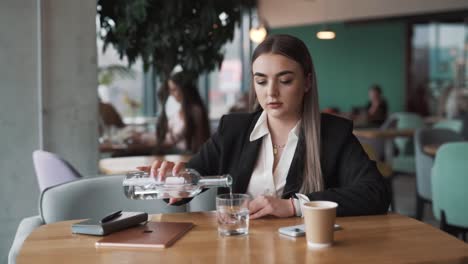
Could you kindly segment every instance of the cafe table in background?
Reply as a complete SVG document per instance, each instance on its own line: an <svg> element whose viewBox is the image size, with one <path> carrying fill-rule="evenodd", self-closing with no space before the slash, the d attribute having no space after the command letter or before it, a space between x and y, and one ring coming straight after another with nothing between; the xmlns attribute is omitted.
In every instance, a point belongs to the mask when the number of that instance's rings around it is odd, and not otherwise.
<svg viewBox="0 0 468 264"><path fill-rule="evenodd" d="M307 247L305 237L289 237L277 233L280 227L302 224L304 219L298 217L286 218L277 218L273 217L251 220L249 234L244 236L224 237L218 235L216 212L200 212L196 213L181 213L152 215L151 221L193 222L196 226L167 249L95 248L95 242L102 237L71 234L71 225L79 220L59 222L45 225L33 231L25 241L17 259L17 264L33 263L37 264L76 263L204 263L353 263L468 263L468 245L452 236L427 224L398 214L352 217L339 217L335 220L343 229L335 232L335 241L332 247L321 249L311 249Z"/></svg>
<svg viewBox="0 0 468 264"><path fill-rule="evenodd" d="M361 138L372 139L380 139L384 140L385 156L385 162L392 164L394 147L393 144L393 140L398 137L405 137L409 138L414 136L415 129L354 129L353 132L354 135Z"/></svg>
<svg viewBox="0 0 468 264"><path fill-rule="evenodd" d="M440 147L443 144L427 144L429 145L424 145L423 148L424 153L425 153L431 156L435 156L437 151Z"/></svg>
<svg viewBox="0 0 468 264"><path fill-rule="evenodd" d="M137 166L143 166L150 165L156 160L165 160L175 162L186 162L191 159L192 155L162 155L158 156L136 156L126 157L106 158L99 160L99 168L101 173L106 175L125 174L130 171L135 171Z"/></svg>
<svg viewBox="0 0 468 264"><path fill-rule="evenodd" d="M428 125L432 125L438 122L443 121L448 119L446 117L438 116L428 116L424 118L424 123Z"/></svg>
<svg viewBox="0 0 468 264"><path fill-rule="evenodd" d="M155 144L143 143L135 143L131 144L125 143L113 143L108 141L99 144L99 152L102 154L106 153L112 156L123 156L148 155L153 152L155 148Z"/></svg>

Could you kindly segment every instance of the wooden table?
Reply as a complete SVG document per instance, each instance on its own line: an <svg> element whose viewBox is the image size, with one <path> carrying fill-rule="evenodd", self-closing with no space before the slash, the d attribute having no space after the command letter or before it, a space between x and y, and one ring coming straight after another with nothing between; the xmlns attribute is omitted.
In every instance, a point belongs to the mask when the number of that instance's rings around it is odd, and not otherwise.
<svg viewBox="0 0 468 264"><path fill-rule="evenodd" d="M151 154L154 150L156 146L155 145L155 144L140 143L130 144L125 144L123 143L119 144L107 142L99 144L99 149L100 153L110 153L113 155L125 156L126 155L133 155L137 154L138 155Z"/></svg>
<svg viewBox="0 0 468 264"><path fill-rule="evenodd" d="M411 137L414 135L415 131L414 129L383 129L385 130L377 129L357 129L353 130L354 135L365 138L373 139L376 138L382 138L386 139L388 138L392 139L396 137Z"/></svg>
<svg viewBox="0 0 468 264"><path fill-rule="evenodd" d="M411 137L415 134L415 129L354 129L353 134L358 137L370 139L384 139L385 156L385 160L387 163L392 164L393 156L393 139L397 137Z"/></svg>
<svg viewBox="0 0 468 264"><path fill-rule="evenodd" d="M42 226L35 230L25 241L17 259L17 264L30 263L139 263L289 263L448 263L468 263L468 245L457 239L431 226L407 217L395 214L376 216L337 218L337 223L342 226L343 230L335 232L335 245L325 249L308 249L304 237L294 238L281 235L277 232L279 227L300 224L303 220L297 217L282 219L272 218L268 219L250 220L250 235L237 237L218 237L216 216L213 211L203 213L189 213L152 215L152 221L164 221L195 222L195 227L168 249L96 249L94 245L99 237L71 234L70 229L73 221L60 222Z"/></svg>
<svg viewBox="0 0 468 264"><path fill-rule="evenodd" d="M432 125L438 122L443 121L448 119L446 117L438 116L429 116L424 118L424 122L429 125Z"/></svg>
<svg viewBox="0 0 468 264"><path fill-rule="evenodd" d="M130 171L134 171L139 166L151 165L157 159L161 160L165 160L175 162L186 162L190 160L192 156L190 155L162 155L160 156L139 156L125 157L109 158L101 159L99 162L100 173L108 175L124 174Z"/></svg>

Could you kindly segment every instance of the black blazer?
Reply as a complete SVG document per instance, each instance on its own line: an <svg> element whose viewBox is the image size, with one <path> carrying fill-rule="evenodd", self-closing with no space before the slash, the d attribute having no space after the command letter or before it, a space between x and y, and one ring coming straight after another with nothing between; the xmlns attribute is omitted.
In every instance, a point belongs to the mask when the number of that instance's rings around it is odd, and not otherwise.
<svg viewBox="0 0 468 264"><path fill-rule="evenodd" d="M305 194L312 200L325 200L338 202L337 215L342 216L378 214L387 212L389 204L389 192L380 173L377 168L374 161L371 161L352 132L353 128L352 122L332 115L321 114L321 164L325 187L324 191ZM186 167L195 169L203 175L216 175L229 173L233 178L233 193L246 193L260 148L262 139L250 142L249 137L261 113L260 111L254 113L239 113L226 115L221 118L217 132L203 145L201 149L188 163ZM302 182L304 161L304 137L301 135L289 170L282 198L289 198L299 191ZM220 190L225 193L228 190Z"/></svg>

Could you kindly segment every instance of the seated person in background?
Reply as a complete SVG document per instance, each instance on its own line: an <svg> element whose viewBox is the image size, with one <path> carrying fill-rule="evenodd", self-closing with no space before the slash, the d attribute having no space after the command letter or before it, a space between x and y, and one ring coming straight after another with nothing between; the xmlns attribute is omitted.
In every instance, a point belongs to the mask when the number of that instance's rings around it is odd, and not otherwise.
<svg viewBox="0 0 468 264"><path fill-rule="evenodd" d="M306 45L300 39L287 35L270 35L254 51L251 62L252 67L251 106L253 112L229 114L222 117L217 132L202 146L200 151L187 163L174 163L166 161L155 161L151 167L145 166L137 168L148 172L155 177L161 178L171 171L176 174L185 167L195 169L203 175L217 175L229 173L233 179L232 191L236 193L248 193L253 199L249 204L250 218L254 219L270 215L278 217L289 217L302 215L300 204L296 196L297 192L312 200L326 200L338 203L337 216L380 214L386 213L389 205L389 193L383 179L374 162L370 160L353 133L352 121L329 114L320 114L318 100L318 91L313 63ZM175 205L187 203L189 199L170 198L169 203ZM220 189L223 193L228 190Z"/></svg>
<svg viewBox="0 0 468 264"><path fill-rule="evenodd" d="M166 94L166 106L172 106L172 110L168 115L166 111L171 107L165 107L158 121L157 128L157 135L151 134L145 134L140 137L141 141L151 144L156 144L158 152L169 153L196 153L204 142L209 138L210 134L208 117L206 109L195 85L194 80L185 75L182 71L171 76L166 85L163 85L160 95Z"/></svg>
<svg viewBox="0 0 468 264"><path fill-rule="evenodd" d="M436 115L442 117L446 117L447 113L447 104L449 97L454 89L455 88L451 85L442 89L442 90L439 97L438 96L437 111Z"/></svg>
<svg viewBox="0 0 468 264"><path fill-rule="evenodd" d="M99 97L99 134L101 135L106 132L105 131L107 128L114 127L121 129L126 127L120 115L113 105L110 103L103 103Z"/></svg>
<svg viewBox="0 0 468 264"><path fill-rule="evenodd" d="M446 106L446 115L449 119L461 117L465 116L468 112L468 89L460 88L456 89L452 89L449 94L447 99Z"/></svg>
<svg viewBox="0 0 468 264"><path fill-rule="evenodd" d="M369 90L369 102L366 107L367 113L367 122L372 125L379 126L383 124L387 118L388 108L386 100L383 98L381 89L379 85L373 85Z"/></svg>
<svg viewBox="0 0 468 264"><path fill-rule="evenodd" d="M99 142L105 147L100 151L111 153L111 157L139 155L146 155L151 154L150 149L143 151L128 150L119 145L119 150L112 149L112 145L132 144L135 137L139 137L141 133L137 131L135 127L124 123L121 116L114 106L110 103L103 103L99 97L99 137L100 135ZM110 151L105 149L110 146Z"/></svg>
<svg viewBox="0 0 468 264"><path fill-rule="evenodd" d="M105 103L100 100L99 101L99 109L100 119L102 123L102 125L109 126L114 126L118 128L123 128L126 126L117 110L115 108L111 103Z"/></svg>

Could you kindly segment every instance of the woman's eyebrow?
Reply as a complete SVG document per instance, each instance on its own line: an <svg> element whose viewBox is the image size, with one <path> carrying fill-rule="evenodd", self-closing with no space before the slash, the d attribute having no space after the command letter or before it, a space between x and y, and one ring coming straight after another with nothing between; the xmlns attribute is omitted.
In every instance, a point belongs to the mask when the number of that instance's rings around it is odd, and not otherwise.
<svg viewBox="0 0 468 264"><path fill-rule="evenodd" d="M278 76L277 77L288 74L294 74L294 72L289 70L284 70L286 71L282 71L274 75ZM256 73L255 71L254 76L265 77L267 77L267 75L263 73L257 72Z"/></svg>
<svg viewBox="0 0 468 264"><path fill-rule="evenodd" d="M259 72L256 72L255 71L254 76L267 77L267 75Z"/></svg>
<svg viewBox="0 0 468 264"><path fill-rule="evenodd" d="M294 72L289 70L284 70L286 71L282 71L276 74L276 76L280 77L280 76L288 74L294 74Z"/></svg>

